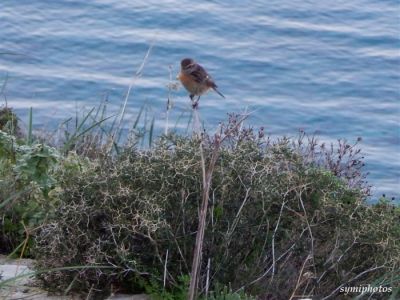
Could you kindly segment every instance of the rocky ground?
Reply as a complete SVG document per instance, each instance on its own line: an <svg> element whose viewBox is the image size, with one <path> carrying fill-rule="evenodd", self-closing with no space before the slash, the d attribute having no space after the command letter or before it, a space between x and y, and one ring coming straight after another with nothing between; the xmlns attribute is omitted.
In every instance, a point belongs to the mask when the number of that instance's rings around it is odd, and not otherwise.
<svg viewBox="0 0 400 300"><path fill-rule="evenodd" d="M34 271L32 269L34 261L27 259L17 259L19 260L9 259L5 256L0 255L0 300L18 300L16 299L25 300L76 300L85 299L84 297L74 296L50 295L44 290L39 285L32 276L28 276ZM116 294L111 296L106 300L149 300L150 298L145 295L136 295ZM7 282L4 281L24 274L27 276L22 276L15 280Z"/></svg>

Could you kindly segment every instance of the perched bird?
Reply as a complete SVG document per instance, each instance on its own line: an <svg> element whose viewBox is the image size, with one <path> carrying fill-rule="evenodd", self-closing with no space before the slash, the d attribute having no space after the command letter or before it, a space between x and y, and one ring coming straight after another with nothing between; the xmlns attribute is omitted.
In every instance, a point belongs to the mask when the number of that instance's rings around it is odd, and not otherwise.
<svg viewBox="0 0 400 300"><path fill-rule="evenodd" d="M225 98L223 94L217 90L217 86L212 78L202 66L196 63L193 59L186 58L181 61L181 69L178 77L181 82L185 88L189 91L191 100L192 100L194 109L196 107L201 95L205 93L210 89L212 89L216 92L222 97ZM195 96L199 96L195 102L194 100Z"/></svg>

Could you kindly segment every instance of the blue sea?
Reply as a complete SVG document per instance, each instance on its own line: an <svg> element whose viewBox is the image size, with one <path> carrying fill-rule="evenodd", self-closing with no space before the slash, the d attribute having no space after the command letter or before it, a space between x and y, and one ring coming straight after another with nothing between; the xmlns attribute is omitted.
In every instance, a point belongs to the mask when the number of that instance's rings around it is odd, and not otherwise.
<svg viewBox="0 0 400 300"><path fill-rule="evenodd" d="M58 1L42 0L0 0L0 87L4 86L0 101L16 109L21 119L26 122L29 108L33 107L35 129L53 129L59 123L78 112L88 111L106 97L110 113L118 110L131 83L132 87L127 106L127 126L146 102L149 116L156 116L156 126L161 131L166 123L166 102L169 92L167 86L175 79L181 58L192 57L205 67L213 77L227 99L223 99L214 93L209 93L200 100L201 121L209 128L216 128L219 122L225 119L227 112L251 111L252 115L246 122L255 126L264 126L267 133L273 136L296 136L300 128L311 134L316 134L321 142L334 142L341 137L352 143L360 137L370 182L373 186L373 201L383 194L398 201L400 178L400 5L397 0L328 0L299 1L279 0L261 1L125 0ZM186 91L181 88L170 92L174 105L169 117L171 126L185 126L191 107ZM135 76L150 46L152 48L145 62L141 76Z"/></svg>

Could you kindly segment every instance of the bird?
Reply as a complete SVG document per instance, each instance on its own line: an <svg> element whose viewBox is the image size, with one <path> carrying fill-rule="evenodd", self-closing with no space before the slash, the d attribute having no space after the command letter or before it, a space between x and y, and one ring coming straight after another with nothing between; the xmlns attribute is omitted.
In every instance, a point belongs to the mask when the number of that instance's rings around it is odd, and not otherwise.
<svg viewBox="0 0 400 300"><path fill-rule="evenodd" d="M218 92L217 86L212 78L203 67L190 58L185 58L181 60L181 69L178 78L182 84L190 94L190 98L193 104L193 108L196 108L201 95L205 93L210 89L212 89L222 97L225 98L225 97L219 90ZM194 100L195 96L199 96L195 102Z"/></svg>

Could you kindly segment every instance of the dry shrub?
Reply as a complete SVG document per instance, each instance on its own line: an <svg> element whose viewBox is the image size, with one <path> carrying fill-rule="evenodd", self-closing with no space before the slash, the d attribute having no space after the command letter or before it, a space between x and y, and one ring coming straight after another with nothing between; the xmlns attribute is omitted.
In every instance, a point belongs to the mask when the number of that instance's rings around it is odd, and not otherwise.
<svg viewBox="0 0 400 300"><path fill-rule="evenodd" d="M365 202L369 189L361 172L361 158L355 148L340 140L338 149L318 145L314 139L301 134L299 141L286 138L273 142L264 137L262 130L255 132L249 128L234 131L221 147L219 157L214 169L203 249L203 260L200 276L199 291L204 292L208 280L211 290L215 284L230 285L233 290L243 289L262 299L288 299L300 295L311 295L319 299L326 297L336 299L346 296L338 295L340 286L370 284L379 278L382 285L398 285L400 248L399 208L387 203L369 206ZM179 286L181 276L189 274L197 227L202 185L199 139L169 136L161 139L153 149L146 151L127 149L120 156L95 161L81 173L70 172L60 175L60 205L53 220L44 226L36 239L39 268L51 268L63 266L113 266L113 269L92 268L85 270L50 272L41 276L47 286L60 289L95 291L108 293L113 289L140 291L151 285L162 287L165 274L167 289L172 291ZM206 161L210 159L215 145L215 137L204 134L203 138ZM231 116L227 125L223 125L222 130L234 127L235 116Z"/></svg>

